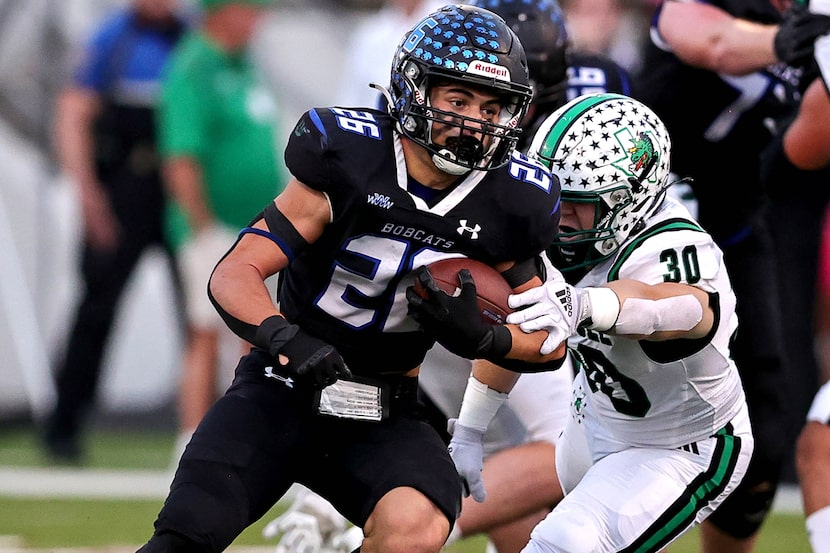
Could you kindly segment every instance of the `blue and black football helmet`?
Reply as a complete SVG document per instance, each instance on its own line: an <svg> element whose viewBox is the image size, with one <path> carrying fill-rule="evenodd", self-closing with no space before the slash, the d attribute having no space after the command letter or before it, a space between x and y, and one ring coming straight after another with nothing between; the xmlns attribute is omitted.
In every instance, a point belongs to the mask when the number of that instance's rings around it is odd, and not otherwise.
<svg viewBox="0 0 830 553"><path fill-rule="evenodd" d="M520 135L520 125L532 96L525 53L519 39L501 17L486 9L467 5L447 5L425 17L403 36L393 59L390 88L387 95L390 113L395 117L403 134L432 153L433 160L440 169L451 174L462 174L470 170L492 170L503 166L507 163ZM451 80L491 90L502 98L502 111L496 123L476 120L437 110L430 105L429 94L432 85ZM463 127L475 123L477 133L483 133L489 139L482 143L475 139L459 141L451 147L432 143L432 126L434 121Z"/></svg>
<svg viewBox="0 0 830 553"><path fill-rule="evenodd" d="M469 4L484 8L501 16L520 39L527 57L530 82L533 90L533 103L543 112L552 111L565 103L567 82L567 53L569 41L563 12L557 0L472 0Z"/></svg>

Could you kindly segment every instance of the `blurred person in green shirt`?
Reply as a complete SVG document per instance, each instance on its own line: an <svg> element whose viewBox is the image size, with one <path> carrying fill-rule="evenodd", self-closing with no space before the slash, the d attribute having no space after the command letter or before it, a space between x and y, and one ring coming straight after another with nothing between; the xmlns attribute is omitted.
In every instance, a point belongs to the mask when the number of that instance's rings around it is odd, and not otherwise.
<svg viewBox="0 0 830 553"><path fill-rule="evenodd" d="M168 235L177 253L185 293L188 327L179 400L180 436L174 456L175 463L193 431L217 395L217 368L221 347L229 340L233 341L234 355L239 353L237 338L230 333L209 301L206 292L207 283L214 266L235 241L236 235L282 188L287 180L275 143L275 134L280 132L277 106L271 93L259 79L248 47L269 0L200 0L203 11L201 24L184 38L169 63L165 77L159 114L160 145L164 160L164 178L174 202L168 218Z"/></svg>

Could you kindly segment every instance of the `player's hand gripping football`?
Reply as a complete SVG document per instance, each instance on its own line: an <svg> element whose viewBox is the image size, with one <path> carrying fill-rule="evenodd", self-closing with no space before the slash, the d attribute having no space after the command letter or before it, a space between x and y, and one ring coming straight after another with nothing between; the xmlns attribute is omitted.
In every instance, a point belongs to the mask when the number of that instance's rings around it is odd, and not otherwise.
<svg viewBox="0 0 830 553"><path fill-rule="evenodd" d="M409 314L431 335L448 350L457 355L470 359L486 359L504 357L511 347L510 332L504 327L497 325L489 325L482 320L477 301L476 285L468 269L461 269L458 274L460 294L452 297L439 288L426 267L421 267L415 271L415 277L426 292L427 298L421 297L412 286L407 288L406 293Z"/></svg>
<svg viewBox="0 0 830 553"><path fill-rule="evenodd" d="M448 420L448 430L452 437L448 447L449 452L458 473L461 478L465 497L472 495L473 499L478 502L483 502L486 498L486 493L481 473L483 469L483 447L482 442L484 431L462 425L458 423L457 419L453 418Z"/></svg>
<svg viewBox="0 0 830 553"><path fill-rule="evenodd" d="M296 325L290 324L281 316L271 316L260 325L258 332L265 337L256 341L268 343L268 352L283 366L300 380L311 382L314 387L322 388L332 384L340 378L351 378L351 372L340 355L333 346L305 332Z"/></svg>

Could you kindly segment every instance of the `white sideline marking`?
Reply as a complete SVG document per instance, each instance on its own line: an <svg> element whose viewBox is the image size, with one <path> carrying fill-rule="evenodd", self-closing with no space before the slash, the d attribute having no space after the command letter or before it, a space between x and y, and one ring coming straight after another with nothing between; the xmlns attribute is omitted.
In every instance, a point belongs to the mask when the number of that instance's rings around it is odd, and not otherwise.
<svg viewBox="0 0 830 553"><path fill-rule="evenodd" d="M163 500L167 495L173 476L173 471L163 470L156 471L97 469L60 467L36 468L14 467L0 467L0 496L23 498L70 498L93 499L156 499ZM297 490L295 485L280 502L289 501Z"/></svg>
<svg viewBox="0 0 830 553"><path fill-rule="evenodd" d="M172 473L165 471L139 471L63 468L19 468L1 467L0 472L0 494L9 497L79 498L100 499L114 498L135 499L165 499L172 479Z"/></svg>

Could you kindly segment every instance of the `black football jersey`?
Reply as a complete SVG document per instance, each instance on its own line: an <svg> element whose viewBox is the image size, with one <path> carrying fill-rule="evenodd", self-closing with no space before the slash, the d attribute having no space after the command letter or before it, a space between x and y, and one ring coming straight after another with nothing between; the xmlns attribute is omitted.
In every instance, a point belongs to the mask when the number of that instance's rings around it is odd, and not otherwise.
<svg viewBox="0 0 830 553"><path fill-rule="evenodd" d="M335 346L356 375L407 371L419 365L432 343L408 315L404 289L413 283L412 270L442 258L464 256L492 264L503 261L530 259L551 243L559 221L559 185L543 166L516 152L507 166L488 172L472 171L430 204L408 192L408 177L400 140L391 117L381 111L332 107L314 109L304 114L292 132L285 153L286 166L299 181L329 196L333 218L319 239L294 259L281 275L280 308L287 318Z"/></svg>
<svg viewBox="0 0 830 553"><path fill-rule="evenodd" d="M656 25L661 3L652 21L651 40L645 45L642 69L633 79L633 95L653 109L668 127L672 140L672 171L681 177L693 177L692 186L699 202L699 221L722 243L744 226L759 204L762 194L759 171L759 153L771 139L777 122L785 119L796 107L798 74L784 64L777 64L751 74L740 76L724 75L685 64L672 53L662 48ZM766 0L714 0L709 3L737 17L768 24L780 22L779 12ZM724 201L726 197L739 198L739 202Z"/></svg>

